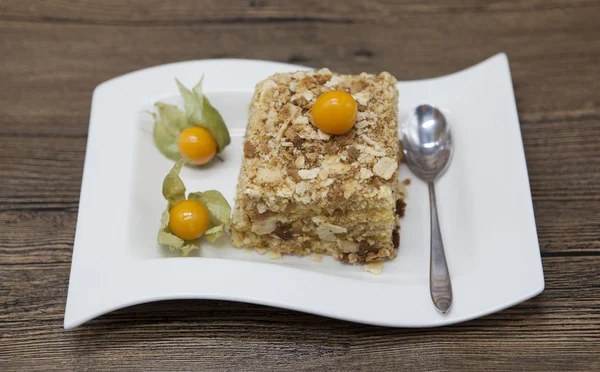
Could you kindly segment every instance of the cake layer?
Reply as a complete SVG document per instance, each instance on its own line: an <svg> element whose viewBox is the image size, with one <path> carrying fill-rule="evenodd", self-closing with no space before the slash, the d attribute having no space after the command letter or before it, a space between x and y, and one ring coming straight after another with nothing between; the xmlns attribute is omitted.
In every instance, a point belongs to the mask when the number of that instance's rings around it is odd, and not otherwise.
<svg viewBox="0 0 600 372"><path fill-rule="evenodd" d="M247 204L277 212L304 206L329 210L337 208L359 209L370 203L387 198L397 187L396 175L401 154L398 138L396 80L387 72L377 76L368 74L352 75L333 74L327 69L314 71L304 71L291 74L277 74L258 84L251 107L244 148L244 159L238 185L238 196L248 200ZM354 128L346 134L332 136L321 131L313 125L310 110L317 97L323 92L340 88L351 93L357 102L359 110Z"/></svg>
<svg viewBox="0 0 600 372"><path fill-rule="evenodd" d="M286 222L277 221L273 219L266 220L261 223L256 223L242 228L238 227L237 231L254 233L258 235L270 235L285 240L292 240L300 236L314 236L326 240L335 240L335 238L346 239L350 239L357 242L368 242L382 239L387 241L391 233L397 226L396 219L394 218L388 221L376 223L366 222L356 222L349 224L341 225L318 221L320 222L316 223L314 219L307 218Z"/></svg>
<svg viewBox="0 0 600 372"><path fill-rule="evenodd" d="M313 252L330 254L347 262L369 262L396 257L388 253L399 246L399 219L403 214L405 205L401 198L393 210L367 210L357 214L338 214L331 216L312 216L291 220L287 214L269 214L251 224L248 216L243 214L237 204L234 213L234 219L248 221L244 223L238 223L233 232L233 244L239 247L251 247L283 254L290 253L301 255L311 253L310 244L314 244ZM315 244L318 240L324 244Z"/></svg>
<svg viewBox="0 0 600 372"><path fill-rule="evenodd" d="M289 241L284 240L268 235L260 235L249 232L241 232L233 229L232 234L232 240L235 246L240 247L253 247L259 251L270 252L281 254L307 255L313 253L330 255L339 260L350 263L361 263L376 262L397 257L393 243L381 242L378 249L375 245L370 246L342 239L334 241L328 241L312 236L301 236Z"/></svg>
<svg viewBox="0 0 600 372"><path fill-rule="evenodd" d="M315 216L322 216L332 219L327 222L336 224L347 215L350 220L368 219L373 221L372 216L377 214L382 210L391 212L390 206L396 204L404 199L406 192L404 185L400 183L397 189L391 193L386 193L386 197L371 201L369 204L365 202L346 205L346 208L336 205L329 208L321 208L313 205L293 204L288 204L283 210L277 211L270 210L268 206L261 201L255 199L239 198L235 206L243 211L239 216L246 218L247 222L261 221L267 218L274 218L281 221L292 220L303 218L309 218Z"/></svg>

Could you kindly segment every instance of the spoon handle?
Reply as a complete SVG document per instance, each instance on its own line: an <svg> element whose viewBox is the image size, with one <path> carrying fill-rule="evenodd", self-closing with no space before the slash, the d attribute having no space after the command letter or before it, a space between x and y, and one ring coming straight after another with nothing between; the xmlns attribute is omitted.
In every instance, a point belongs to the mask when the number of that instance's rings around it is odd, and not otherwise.
<svg viewBox="0 0 600 372"><path fill-rule="evenodd" d="M449 310L452 304L452 289L450 277L445 256L442 238L440 230L436 202L435 191L433 182L428 183L430 202L431 236L430 241L431 245L430 250L430 291L431 297L437 309L444 314Z"/></svg>

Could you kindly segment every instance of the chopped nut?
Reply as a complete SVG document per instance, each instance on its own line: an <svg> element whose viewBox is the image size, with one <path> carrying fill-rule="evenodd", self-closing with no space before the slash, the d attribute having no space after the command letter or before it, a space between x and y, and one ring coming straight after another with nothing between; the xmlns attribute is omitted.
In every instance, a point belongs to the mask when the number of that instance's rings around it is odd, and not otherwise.
<svg viewBox="0 0 600 372"><path fill-rule="evenodd" d="M294 147L296 148L300 148L302 145L304 141L301 137L297 136L296 136L292 142Z"/></svg>
<svg viewBox="0 0 600 372"><path fill-rule="evenodd" d="M371 252L378 252L379 248L376 247L368 244L366 241L364 241L359 244L359 255L364 256Z"/></svg>
<svg viewBox="0 0 600 372"><path fill-rule="evenodd" d="M267 79L262 85L262 95L265 95L270 93L274 90L276 90L278 86L277 83L270 79Z"/></svg>
<svg viewBox="0 0 600 372"><path fill-rule="evenodd" d="M377 150L379 151L380 150L382 146L380 143L373 140L368 136L366 134L362 134L361 137L364 141L371 145Z"/></svg>
<svg viewBox="0 0 600 372"><path fill-rule="evenodd" d="M281 141L282 138L285 132L289 125L289 121L286 121L281 124L279 128L276 136L276 140L277 142Z"/></svg>
<svg viewBox="0 0 600 372"><path fill-rule="evenodd" d="M289 104L284 105L282 109L279 113L279 120L282 121L286 121L296 117L300 111L300 110L297 106L287 103Z"/></svg>
<svg viewBox="0 0 600 372"><path fill-rule="evenodd" d="M244 157L247 158L251 158L256 156L256 149L254 145L249 141L245 141L243 150L244 152Z"/></svg>
<svg viewBox="0 0 600 372"><path fill-rule="evenodd" d="M361 80L356 81L356 80L352 82L350 86L350 93L353 94L363 91L368 85L365 81Z"/></svg>
<svg viewBox="0 0 600 372"><path fill-rule="evenodd" d="M279 118L279 114L275 108L271 108L268 114L267 120L266 120L265 124L268 128L270 132L273 129Z"/></svg>
<svg viewBox="0 0 600 372"><path fill-rule="evenodd" d="M400 195L404 198L408 193L406 187L407 186L403 183L399 183L401 184L398 184L398 188L397 190Z"/></svg>
<svg viewBox="0 0 600 372"><path fill-rule="evenodd" d="M305 163L305 157L302 155L301 155L297 157L295 161L295 164L297 168L301 168L304 167Z"/></svg>
<svg viewBox="0 0 600 372"><path fill-rule="evenodd" d="M318 174L319 179L324 180L326 180L329 176L329 172L327 170L323 169L322 168L319 172L319 176Z"/></svg>
<svg viewBox="0 0 600 372"><path fill-rule="evenodd" d="M309 124L309 121L307 117L303 116L297 116L292 120L292 124L297 125L305 125Z"/></svg>
<svg viewBox="0 0 600 372"><path fill-rule="evenodd" d="M252 226L251 231L259 235L263 235L272 233L275 230L277 221L273 218L268 218L262 221L254 222Z"/></svg>
<svg viewBox="0 0 600 372"><path fill-rule="evenodd" d="M309 100L303 96L301 95L295 95L291 98L291 102L296 105L303 108L307 106L309 102Z"/></svg>
<svg viewBox="0 0 600 372"><path fill-rule="evenodd" d="M366 153L361 153L358 159L358 162L367 165L367 164L371 164L375 161L375 157L373 155Z"/></svg>
<svg viewBox="0 0 600 372"><path fill-rule="evenodd" d="M383 264L380 262L372 262L374 263L365 264L364 266L364 270L373 274L377 275L381 274L383 268Z"/></svg>
<svg viewBox="0 0 600 372"><path fill-rule="evenodd" d="M306 182L300 182L296 184L295 192L299 195L303 195L306 192L307 186Z"/></svg>
<svg viewBox="0 0 600 372"><path fill-rule="evenodd" d="M350 170L350 165L340 162L341 158L337 154L332 156L326 156L322 163L323 168L331 173L336 174L344 174Z"/></svg>
<svg viewBox="0 0 600 372"><path fill-rule="evenodd" d="M289 127L285 130L284 135L288 140L293 141L296 137L297 139L298 135L296 131L293 127Z"/></svg>
<svg viewBox="0 0 600 372"><path fill-rule="evenodd" d="M347 151L348 155L348 157L352 160L357 160L359 156L359 152L358 151L354 146L350 146Z"/></svg>
<svg viewBox="0 0 600 372"><path fill-rule="evenodd" d="M318 130L317 133L317 137L319 140L328 141L331 137L330 135L320 130Z"/></svg>
<svg viewBox="0 0 600 372"><path fill-rule="evenodd" d="M392 232L392 244L394 248L398 248L399 246L400 241L400 237L398 229L394 229Z"/></svg>
<svg viewBox="0 0 600 372"><path fill-rule="evenodd" d="M256 180L261 183L267 183L267 184L280 182L279 181L282 179L282 175L280 170L279 169L275 169L261 168L260 170L259 168L257 175Z"/></svg>
<svg viewBox="0 0 600 372"><path fill-rule="evenodd" d="M371 178L373 175L373 171L372 173L369 169L362 167L361 166L359 173L360 171L359 175L360 179L364 179L363 180Z"/></svg>
<svg viewBox="0 0 600 372"><path fill-rule="evenodd" d="M332 75L330 74L332 73L327 73L329 74L317 74L316 77L318 83L320 84L324 84L329 81Z"/></svg>
<svg viewBox="0 0 600 372"><path fill-rule="evenodd" d="M268 143L264 142L263 142L260 147L261 151L261 152L265 154L269 152L270 150Z"/></svg>
<svg viewBox="0 0 600 372"><path fill-rule="evenodd" d="M345 80L340 76L335 75L326 83L323 85L326 87L335 87L339 84Z"/></svg>
<svg viewBox="0 0 600 372"><path fill-rule="evenodd" d="M291 80L291 78L289 75L289 74L282 73L278 73L273 76L273 80L279 84L289 84Z"/></svg>
<svg viewBox="0 0 600 372"><path fill-rule="evenodd" d="M298 132L298 134L301 138L306 139L316 139L319 137L318 136L313 126L301 126L301 128Z"/></svg>
<svg viewBox="0 0 600 372"><path fill-rule="evenodd" d="M396 210L395 209L396 214L400 217L403 217L405 213L406 204L402 199L398 199L396 202L395 206Z"/></svg>
<svg viewBox="0 0 600 372"><path fill-rule="evenodd" d="M324 187L327 187L331 185L332 183L333 185L334 180L330 178L323 181L321 185Z"/></svg>
<svg viewBox="0 0 600 372"><path fill-rule="evenodd" d="M300 91L308 89L311 89L317 82L315 78L311 76L306 76L300 80L296 85L296 91Z"/></svg>
<svg viewBox="0 0 600 372"><path fill-rule="evenodd" d="M288 175L293 181L297 182L301 180L301 179L298 174L298 169L294 168L290 168L289 170L288 168Z"/></svg>
<svg viewBox="0 0 600 372"><path fill-rule="evenodd" d="M394 85L398 82L397 81L389 72L384 71L379 74L379 76L380 78L389 83L392 85Z"/></svg>
<svg viewBox="0 0 600 372"><path fill-rule="evenodd" d="M276 235L283 240L287 241L292 239L291 224L289 223L285 223L277 222L276 227L274 231L275 235Z"/></svg>
<svg viewBox="0 0 600 372"><path fill-rule="evenodd" d="M311 179L316 178L319 172L319 168L314 168L309 170L305 170L303 169L298 171L298 175L303 179Z"/></svg>
<svg viewBox="0 0 600 372"><path fill-rule="evenodd" d="M342 240L341 242L340 240L340 248L343 252L348 253L354 253L358 252L359 248L358 244L355 242L350 241L346 240Z"/></svg>
<svg viewBox="0 0 600 372"><path fill-rule="evenodd" d="M315 74L319 75L332 75L332 73L330 69L326 67L324 67L315 71L314 72ZM382 73L383 75L383 72ZM389 76L389 73L388 74Z"/></svg>
<svg viewBox="0 0 600 372"><path fill-rule="evenodd" d="M335 234L347 233L347 229L343 227L327 223L322 223L324 224L319 225L315 230L320 239L326 241L335 241L336 239Z"/></svg>
<svg viewBox="0 0 600 372"><path fill-rule="evenodd" d="M283 186L277 189L276 191L276 195L279 197L285 198L292 197L294 192L293 189L295 189L295 185L292 183L292 188L285 186Z"/></svg>
<svg viewBox="0 0 600 372"><path fill-rule="evenodd" d="M358 121L362 121L373 124L377 119L377 114L376 114L373 112L361 112L357 113L357 119Z"/></svg>
<svg viewBox="0 0 600 372"><path fill-rule="evenodd" d="M269 258L274 260L281 259L282 256L279 250L276 250L269 252L268 256Z"/></svg>
<svg viewBox="0 0 600 372"><path fill-rule="evenodd" d="M387 157L383 157L377 162L373 168L373 173L378 176L386 180L390 179L396 171L398 169L398 165L394 159Z"/></svg>
<svg viewBox="0 0 600 372"><path fill-rule="evenodd" d="M257 210L259 214L262 214L266 212L267 210L267 206L263 203L258 203L257 206Z"/></svg>
<svg viewBox="0 0 600 372"><path fill-rule="evenodd" d="M353 94L353 97L357 102L360 105L366 106L371 98L371 93L367 91L361 91L361 92Z"/></svg>
<svg viewBox="0 0 600 372"><path fill-rule="evenodd" d="M400 139L398 142L398 152L397 157L398 155L398 161L399 163L404 162L406 162L406 159L404 158L403 145L402 141Z"/></svg>
<svg viewBox="0 0 600 372"><path fill-rule="evenodd" d="M345 199L349 199L360 186L360 184L355 180L351 180L349 181L343 185L343 194Z"/></svg>
<svg viewBox="0 0 600 372"><path fill-rule="evenodd" d="M306 158L310 160L311 161L315 161L318 157L319 154L317 153L311 152L313 153L310 153L306 154Z"/></svg>
<svg viewBox="0 0 600 372"><path fill-rule="evenodd" d="M302 233L302 230L303 224L301 220L295 220L291 225L291 229L292 233L296 233L298 234Z"/></svg>
<svg viewBox="0 0 600 372"><path fill-rule="evenodd" d="M363 145L356 145L357 148L363 152L369 154L373 156L381 157L386 155L385 152L381 151L379 151L371 147Z"/></svg>
<svg viewBox="0 0 600 372"><path fill-rule="evenodd" d="M311 91L308 90L304 92L303 91L302 95L308 102L312 101L314 97L314 95Z"/></svg>
<svg viewBox="0 0 600 372"><path fill-rule="evenodd" d="M327 196L329 201L333 202L334 203L340 203L344 201L345 200L343 196L343 190L339 187L331 189Z"/></svg>
<svg viewBox="0 0 600 372"><path fill-rule="evenodd" d="M260 196L260 191L254 188L245 188L242 193L250 197L256 197Z"/></svg>

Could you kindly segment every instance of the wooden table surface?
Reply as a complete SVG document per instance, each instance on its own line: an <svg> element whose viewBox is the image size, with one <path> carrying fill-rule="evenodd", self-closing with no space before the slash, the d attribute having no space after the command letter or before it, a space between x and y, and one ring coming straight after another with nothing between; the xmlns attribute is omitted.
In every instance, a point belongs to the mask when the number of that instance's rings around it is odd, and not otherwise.
<svg viewBox="0 0 600 372"><path fill-rule="evenodd" d="M264 0L156 1L0 0L0 370L236 370L541 370L600 370L600 2L596 0L422 1L331 1L285 2ZM389 71L400 80L424 78L447 74L467 67L499 52L506 52L510 61L528 167L547 288L540 296L508 310L466 323L435 329L398 329L367 326L269 307L216 301L175 301L140 305L106 315L70 332L62 328L86 143L92 90L103 81L137 69L177 61L222 57L262 59L326 67L342 72Z"/></svg>

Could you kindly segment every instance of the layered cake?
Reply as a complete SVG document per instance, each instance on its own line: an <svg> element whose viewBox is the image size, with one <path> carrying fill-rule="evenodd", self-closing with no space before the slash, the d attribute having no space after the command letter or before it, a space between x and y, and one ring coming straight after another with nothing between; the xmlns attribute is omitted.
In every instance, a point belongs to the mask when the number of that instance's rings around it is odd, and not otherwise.
<svg viewBox="0 0 600 372"><path fill-rule="evenodd" d="M388 73L351 75L336 74L326 69L273 75L257 85L251 104L244 146L244 157L239 178L232 224L232 240L235 246L282 254L306 255L313 253L330 255L339 260L350 263L378 262L396 257L395 249L399 246L399 220L404 208L402 185L398 182L397 173L402 154L398 133L397 112L398 95L395 78ZM313 106L320 95L333 90L348 92L356 103L355 123L345 134L328 134L317 127L313 120Z"/></svg>

